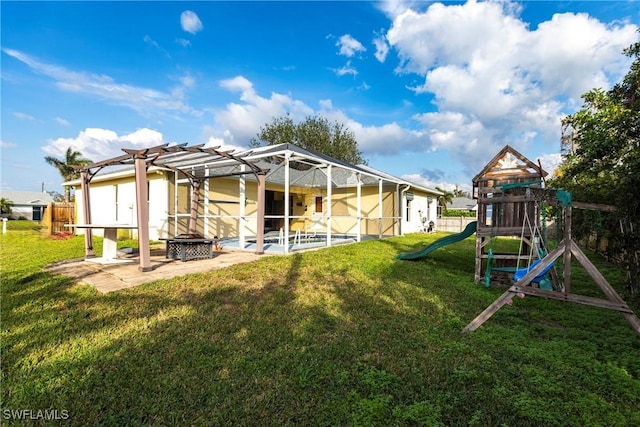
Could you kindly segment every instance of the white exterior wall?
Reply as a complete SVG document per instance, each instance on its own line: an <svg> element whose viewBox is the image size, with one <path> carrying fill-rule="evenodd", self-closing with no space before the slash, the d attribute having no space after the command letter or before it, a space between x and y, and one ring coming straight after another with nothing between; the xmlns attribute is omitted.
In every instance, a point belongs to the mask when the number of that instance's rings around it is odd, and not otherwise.
<svg viewBox="0 0 640 427"><path fill-rule="evenodd" d="M118 224L137 225L137 216L135 182L135 177L118 180L116 184L108 183L92 182L90 186L91 224ZM154 240L167 236L168 200L168 182L164 173L155 174L151 173L148 175L149 195L149 239ZM77 212L79 225L86 223L83 214L84 201L78 188L76 195ZM99 236L103 236L103 231L99 229L94 229L93 234ZM85 229L76 229L76 234L83 234ZM131 238L137 238L137 232L133 230Z"/></svg>
<svg viewBox="0 0 640 427"><path fill-rule="evenodd" d="M113 202L116 207L115 211L117 216L115 218L115 223L132 224L137 224L136 194L135 193L135 182L121 183L113 186L116 190L117 198L114 194ZM93 195L91 195L93 204Z"/></svg>
<svg viewBox="0 0 640 427"><path fill-rule="evenodd" d="M168 209L169 205L169 183L165 174L159 175L149 176L149 238L152 240L157 240L161 238L166 238L170 236L169 230L168 217L169 213Z"/></svg>
<svg viewBox="0 0 640 427"><path fill-rule="evenodd" d="M410 201L410 209L409 220L407 221L406 209L407 203L406 191L404 194L403 192L402 211L402 225L401 229L403 234L427 231L425 230L431 220L437 225L437 200L435 195L430 195L409 190L414 196L413 200ZM426 218L423 225L422 218Z"/></svg>
<svg viewBox="0 0 640 427"><path fill-rule="evenodd" d="M120 223L125 224L125 221L118 221L116 217L116 185L90 186L90 197L91 219L91 224L113 224ZM102 235L102 231L96 230L94 234Z"/></svg>
<svg viewBox="0 0 640 427"><path fill-rule="evenodd" d="M11 215L7 215L12 218L19 219L17 218L23 217L27 219L28 220L32 220L33 218L33 207L31 206L15 206L15 204L12 208L12 212Z"/></svg>

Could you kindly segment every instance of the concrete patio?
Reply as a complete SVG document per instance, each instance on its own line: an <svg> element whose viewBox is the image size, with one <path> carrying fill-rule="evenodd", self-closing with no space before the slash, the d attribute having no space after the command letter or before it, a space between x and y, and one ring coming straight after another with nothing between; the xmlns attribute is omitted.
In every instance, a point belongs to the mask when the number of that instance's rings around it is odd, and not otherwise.
<svg viewBox="0 0 640 427"><path fill-rule="evenodd" d="M151 262L152 270L147 272L140 272L137 254L120 254L119 259L131 259L131 263L102 264L78 259L60 262L47 266L46 271L52 274L57 274L72 277L75 283L84 283L95 287L99 292L106 293L131 288L142 284L161 279L167 279L188 274L201 273L223 268L236 264L252 262L267 255L257 255L251 252L241 251L234 251L226 249L215 253L214 257L210 259L202 259L183 262L179 260L165 258L165 248L151 248Z"/></svg>

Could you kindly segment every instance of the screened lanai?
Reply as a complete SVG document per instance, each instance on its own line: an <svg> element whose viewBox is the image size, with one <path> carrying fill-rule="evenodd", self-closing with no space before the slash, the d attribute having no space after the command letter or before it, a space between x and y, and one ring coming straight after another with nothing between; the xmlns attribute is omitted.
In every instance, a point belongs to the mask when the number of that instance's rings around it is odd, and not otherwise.
<svg viewBox="0 0 640 427"><path fill-rule="evenodd" d="M303 238L314 239L329 247L339 241L359 241L366 237L379 238L402 234L402 227L409 219L409 206L414 196L407 191L414 185L366 166L357 166L290 144L263 147L237 152L199 146L189 147L185 144L177 146L161 146L143 150L124 150L125 155L93 164L82 169L80 204L86 224L107 222L131 222L137 228L141 251L141 270L147 268L142 259L143 243L153 239L171 239L177 236L198 235L209 239L218 238L230 247L262 253L265 247L278 245L284 254L296 248ZM119 166L118 170L109 172L106 166ZM430 208L426 204L421 210L427 212ZM87 242L88 253L92 246ZM78 181L65 184L77 185Z"/></svg>
<svg viewBox="0 0 640 427"><path fill-rule="evenodd" d="M256 176L241 173L244 166L223 159L207 166L216 170L200 188L198 208L198 233L232 241L234 246L243 249L250 249L255 242L258 224L263 228L269 242L282 247L285 254L299 242L311 236L329 246L339 241L359 241L369 236L378 238L400 234L400 196L406 184L396 178L386 176L372 169L354 165L290 144L281 144L242 152L237 155L265 172L265 191L264 221L257 221L258 210L254 194L257 187ZM191 179L177 171L170 184L172 205L169 210L169 229L171 234L177 235L186 231L190 203L189 199Z"/></svg>

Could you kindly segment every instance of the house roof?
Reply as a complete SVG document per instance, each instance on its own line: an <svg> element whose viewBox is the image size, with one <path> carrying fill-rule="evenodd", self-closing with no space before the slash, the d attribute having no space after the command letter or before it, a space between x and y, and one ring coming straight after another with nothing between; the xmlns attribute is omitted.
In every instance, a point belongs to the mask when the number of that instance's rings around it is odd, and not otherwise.
<svg viewBox="0 0 640 427"><path fill-rule="evenodd" d="M200 178L233 176L247 173L243 169L249 164L256 169L264 171L266 183L282 184L285 180L286 168L286 160L289 160L289 181L292 186L312 188L326 188L328 180L328 166L331 165L331 186L336 188L356 186L359 175L362 185L378 185L379 179L396 184L407 184L422 191L439 194L438 191L421 186L363 165L353 165L318 152L291 144L285 143L276 145L259 147L239 152L226 152L229 156L220 156L215 153L189 152L175 152L164 158L162 162L152 163L151 167L163 168L168 167L172 170L179 170ZM120 166L116 170L98 169L95 175L97 179L108 179L116 175L120 176L133 175L134 171L133 165L122 162L111 162L111 166ZM80 185L79 179L64 183L68 185ZM256 179L250 174L246 174L246 180Z"/></svg>
<svg viewBox="0 0 640 427"><path fill-rule="evenodd" d="M52 196L45 192L22 191L0 190L0 197L10 200L14 206L45 206L54 201Z"/></svg>
<svg viewBox="0 0 640 427"><path fill-rule="evenodd" d="M412 182L378 170L370 167L366 165L359 165L359 167L364 168L372 172L380 175L386 177L390 180L397 180L401 184L410 185L413 189L421 191L430 193L436 195L440 195L444 194L441 191L423 186Z"/></svg>
<svg viewBox="0 0 640 427"><path fill-rule="evenodd" d="M456 210L469 210L469 211L477 209L477 201L466 197L454 197L451 202L447 204L447 209Z"/></svg>

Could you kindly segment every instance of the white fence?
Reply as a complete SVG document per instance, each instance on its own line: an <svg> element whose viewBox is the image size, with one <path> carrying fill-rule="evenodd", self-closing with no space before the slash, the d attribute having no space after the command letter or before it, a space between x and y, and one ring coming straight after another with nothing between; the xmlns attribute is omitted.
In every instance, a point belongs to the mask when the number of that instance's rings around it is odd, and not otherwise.
<svg viewBox="0 0 640 427"><path fill-rule="evenodd" d="M435 229L438 231L451 232L458 233L464 230L468 224L477 220L477 217L440 217L437 221Z"/></svg>

